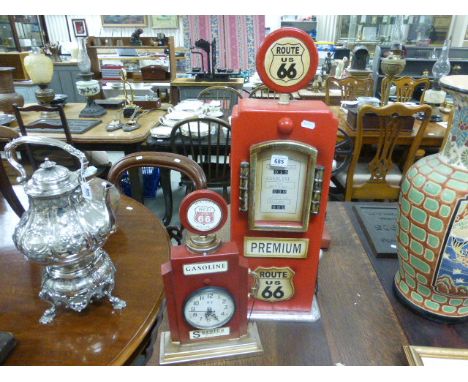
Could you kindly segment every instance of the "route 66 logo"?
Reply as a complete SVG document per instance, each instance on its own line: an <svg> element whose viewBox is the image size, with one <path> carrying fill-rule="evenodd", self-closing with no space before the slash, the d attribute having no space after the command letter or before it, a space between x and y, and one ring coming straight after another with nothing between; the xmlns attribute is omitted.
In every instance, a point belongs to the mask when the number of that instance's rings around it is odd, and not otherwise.
<svg viewBox="0 0 468 382"><path fill-rule="evenodd" d="M310 65L310 59L306 53L307 52L303 43L298 40L290 38L283 38L274 43L268 50L265 62L265 68L267 71L269 77L274 81L281 84L293 85L301 80L305 76Z"/></svg>
<svg viewBox="0 0 468 382"><path fill-rule="evenodd" d="M204 225L205 224L210 224L214 219L214 208L210 206L208 207L199 207L195 209L195 214L194 219L199 223Z"/></svg>
<svg viewBox="0 0 468 382"><path fill-rule="evenodd" d="M287 267L282 268L276 267L258 267L252 273L256 280L254 298L269 302L277 302L289 300L294 296L294 285L292 280L295 273L291 268Z"/></svg>
<svg viewBox="0 0 468 382"><path fill-rule="evenodd" d="M222 219L222 213L220 207L214 202L210 200L206 199L202 199L196 201L190 205L187 215L190 225L196 229L205 232L209 231L214 228L219 224Z"/></svg>

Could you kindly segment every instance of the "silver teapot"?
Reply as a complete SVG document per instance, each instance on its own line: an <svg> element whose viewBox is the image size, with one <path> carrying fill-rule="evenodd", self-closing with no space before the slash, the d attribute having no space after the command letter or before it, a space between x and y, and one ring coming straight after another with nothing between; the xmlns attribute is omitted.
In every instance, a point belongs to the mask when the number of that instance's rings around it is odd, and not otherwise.
<svg viewBox="0 0 468 382"><path fill-rule="evenodd" d="M22 216L14 232L13 240L17 248L30 260L45 266L42 277L42 288L38 296L52 305L39 320L43 325L52 322L56 316L57 308L61 306L79 312L86 308L92 301L107 297L115 309L123 309L127 305L124 301L112 295L114 286L115 268L109 256L102 248L109 235L116 230L115 220L110 203L110 190L113 186L109 182L103 181L98 185L102 192L93 191L85 177L88 161L84 154L70 145L56 139L27 136L13 140L5 146L5 152L7 159L20 174L18 180L23 186L29 200L29 208ZM77 158L80 163L80 169L73 171L46 159L27 181L26 169L17 161L16 148L23 144L33 144L46 145L61 148Z"/></svg>

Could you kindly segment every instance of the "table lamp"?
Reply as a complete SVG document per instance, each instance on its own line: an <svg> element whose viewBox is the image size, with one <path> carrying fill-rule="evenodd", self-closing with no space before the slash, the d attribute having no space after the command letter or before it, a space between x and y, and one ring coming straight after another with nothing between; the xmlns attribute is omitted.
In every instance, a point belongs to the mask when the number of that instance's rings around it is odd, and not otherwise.
<svg viewBox="0 0 468 382"><path fill-rule="evenodd" d="M80 73L78 77L80 80L76 82L77 89L79 94L87 98L87 103L84 109L80 112L79 117L82 118L94 118L106 114L106 110L101 106L97 104L94 99L96 95L100 93L100 86L99 81L92 79L93 75L91 71L91 62L87 53L86 46L86 39L83 38L80 42L80 49L78 57L78 66Z"/></svg>
<svg viewBox="0 0 468 382"><path fill-rule="evenodd" d="M432 89L427 90L424 95L424 103L429 104L432 108L432 112L431 121L438 122L442 121L443 119L439 112L439 107L444 103L446 96L446 92L441 89L440 84L440 79L450 73L451 65L448 56L449 50L450 40L445 40L445 41L438 59L434 64L432 70L433 77L434 77Z"/></svg>
<svg viewBox="0 0 468 382"><path fill-rule="evenodd" d="M397 16L391 32L391 48L389 54L381 60L381 69L385 77L382 84L382 92L381 96L382 100L382 105L386 105L388 102L392 80L402 72L406 66L406 62L403 49L403 36L402 32L403 16Z"/></svg>
<svg viewBox="0 0 468 382"><path fill-rule="evenodd" d="M35 91L36 98L39 104L44 105L50 105L55 97L55 91L47 86L52 82L54 68L52 60L48 57L38 48L33 48L33 52L24 58L24 63L25 69L33 84L37 85L39 89Z"/></svg>

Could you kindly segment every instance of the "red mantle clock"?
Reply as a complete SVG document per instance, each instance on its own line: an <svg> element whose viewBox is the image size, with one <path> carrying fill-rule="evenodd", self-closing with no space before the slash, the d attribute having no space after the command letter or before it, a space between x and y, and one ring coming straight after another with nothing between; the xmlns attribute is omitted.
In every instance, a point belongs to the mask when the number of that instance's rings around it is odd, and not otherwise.
<svg viewBox="0 0 468 382"><path fill-rule="evenodd" d="M182 225L192 234L187 240L186 245L172 247L170 261L162 265L162 270L170 331L163 333L161 346L160 363L173 363L200 359L260 352L261 347L255 325L248 325L247 310L249 287L247 261L239 255L238 246L233 242L222 243L214 233L225 224L228 214L228 207L223 198L212 190L198 190L186 196L181 203L179 212Z"/></svg>
<svg viewBox="0 0 468 382"><path fill-rule="evenodd" d="M318 61L317 50L312 39L305 32L292 28L283 28L268 34L257 54L257 70L264 84L282 95L277 99L243 99L235 106L232 116L231 183L231 239L237 243L256 279L253 316L259 318L313 320L313 301L316 284L321 240L324 224L329 183L336 139L338 122L328 107L321 101L289 100L289 93L305 88L315 75Z"/></svg>

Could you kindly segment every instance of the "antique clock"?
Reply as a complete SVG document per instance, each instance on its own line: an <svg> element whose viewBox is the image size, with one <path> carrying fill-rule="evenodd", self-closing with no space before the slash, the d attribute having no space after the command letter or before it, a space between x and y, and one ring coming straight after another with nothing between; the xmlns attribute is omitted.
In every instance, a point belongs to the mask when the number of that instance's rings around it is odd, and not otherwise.
<svg viewBox="0 0 468 382"><path fill-rule="evenodd" d="M231 221L231 239L237 243L255 278L253 318L311 321L320 316L314 309L313 301L316 285L321 242L325 218L327 197L336 140L338 122L328 107L322 101L290 100L290 94L306 87L316 74L318 54L312 38L302 31L294 28L283 28L268 34L257 54L257 71L263 82L268 88L280 94L278 98L260 99L243 99L234 107L232 117L231 179Z"/></svg>
<svg viewBox="0 0 468 382"><path fill-rule="evenodd" d="M247 313L249 289L249 272L246 260L240 256L236 242L221 242L214 234L225 224L228 214L228 208L224 199L214 191L206 190L198 190L187 195L181 203L179 212L182 225L191 233L184 245L171 247L171 260L161 266L167 305L168 318L170 331L162 333L160 359L161 364L190 361L199 359L257 353L262 351L256 326L248 323Z"/></svg>

